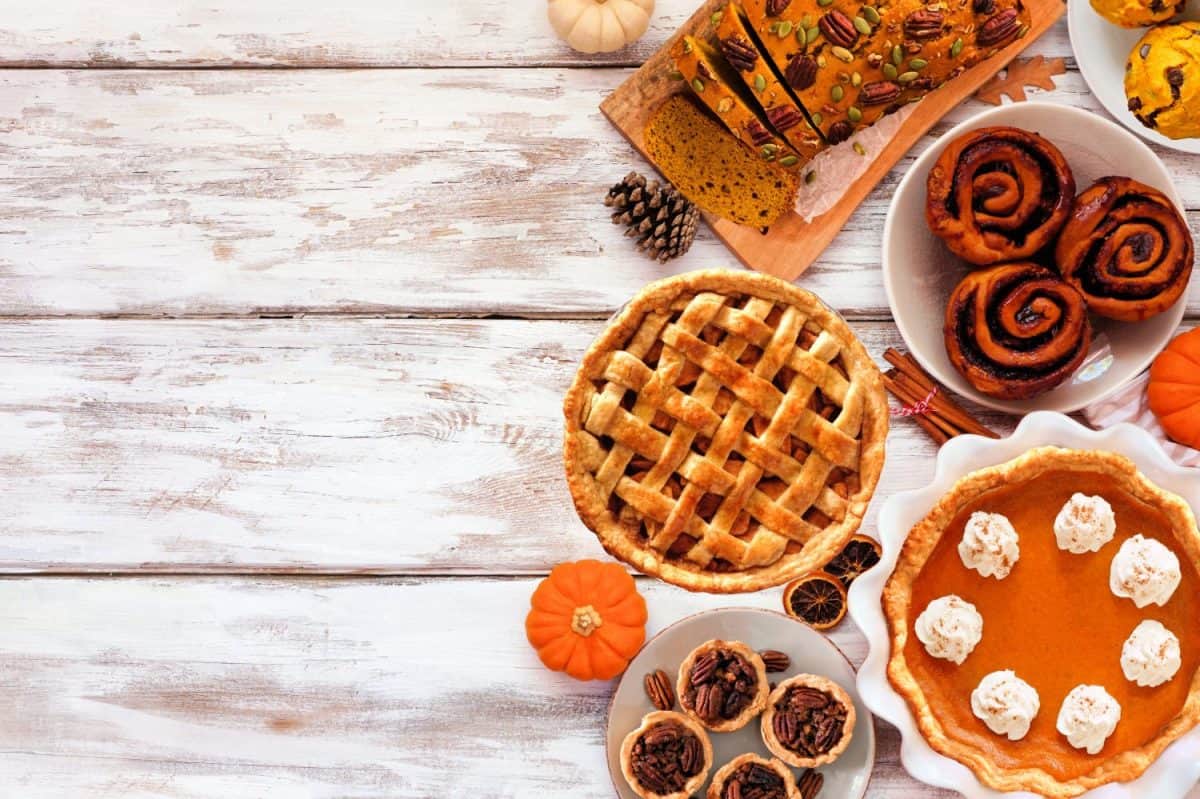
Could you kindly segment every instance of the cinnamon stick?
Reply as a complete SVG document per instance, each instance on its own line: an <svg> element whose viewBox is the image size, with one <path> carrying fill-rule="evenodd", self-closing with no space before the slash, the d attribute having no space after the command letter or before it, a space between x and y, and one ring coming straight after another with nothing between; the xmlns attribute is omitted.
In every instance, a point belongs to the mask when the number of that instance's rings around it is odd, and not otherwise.
<svg viewBox="0 0 1200 799"><path fill-rule="evenodd" d="M939 387L939 391L931 403L931 409L948 420L963 432L999 439L999 435L980 423L950 397L910 354L902 353L890 347L884 354L886 360L890 363L903 375L903 379L910 380L920 388L924 397L935 387Z"/></svg>
<svg viewBox="0 0 1200 799"><path fill-rule="evenodd" d="M940 445L957 435L974 434L997 439L997 434L980 423L952 399L948 394L919 364L911 355L889 348L883 356L894 368L884 375L885 388L909 407L929 399L924 412L910 416Z"/></svg>

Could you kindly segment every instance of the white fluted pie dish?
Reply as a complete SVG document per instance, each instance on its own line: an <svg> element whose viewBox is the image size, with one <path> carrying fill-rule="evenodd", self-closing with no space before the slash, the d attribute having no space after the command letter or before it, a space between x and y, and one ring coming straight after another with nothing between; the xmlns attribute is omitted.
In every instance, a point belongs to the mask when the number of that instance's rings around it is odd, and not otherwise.
<svg viewBox="0 0 1200 799"><path fill-rule="evenodd" d="M1060 414L1039 411L1026 417L1011 436L995 441L972 436L959 437L946 444L938 454L934 475L926 488L894 495L882 506L878 528L884 551L881 563L854 582L850 592L850 614L869 641L869 654L858 675L858 688L864 704L880 718L898 727L902 738L901 761L911 776L930 785L955 790L970 799L1033 798L1032 793L1003 793L984 786L968 767L935 751L921 734L908 704L891 686L886 671L892 641L881 603L884 586L895 567L903 542L912 528L965 474L1009 461L1038 446L1053 445L1076 449L1101 449L1125 455L1155 484L1184 498L1193 508L1200 507L1200 474L1174 464L1149 434L1131 425L1121 425L1105 431L1092 431ZM1084 794L1090 799L1184 799L1200 779L1200 727L1177 739L1138 779L1128 783L1111 783Z"/></svg>

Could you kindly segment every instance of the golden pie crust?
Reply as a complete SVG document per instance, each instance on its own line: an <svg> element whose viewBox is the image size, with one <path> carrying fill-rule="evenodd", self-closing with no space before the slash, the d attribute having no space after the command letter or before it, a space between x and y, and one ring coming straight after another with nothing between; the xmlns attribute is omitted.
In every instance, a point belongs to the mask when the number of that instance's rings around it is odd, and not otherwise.
<svg viewBox="0 0 1200 799"><path fill-rule="evenodd" d="M735 757L716 772L706 794L707 799L723 799L722 795L725 787L725 783L740 766L749 763L756 763L778 774L784 782L788 799L802 799L794 775L786 765L774 758L768 759L753 753L747 753Z"/></svg>
<svg viewBox="0 0 1200 799"><path fill-rule="evenodd" d="M908 703L925 738L935 750L968 766L985 785L1000 791L1029 791L1054 799L1067 799L1108 783L1130 781L1140 776L1168 745L1200 723L1200 659L1195 651L1200 637L1191 631L1197 601L1200 537L1192 511L1183 499L1152 484L1129 459L1114 453L1042 447L1004 464L976 471L961 479L910 532L882 596L891 635L889 681ZM979 730L967 731L964 719L970 712L970 699L964 687L960 706L951 709L931 675L971 666L989 640L989 616L981 597L997 607L1013 608L1022 598L1004 585L1032 585L1013 580L1028 559L1025 579L1050 588L1045 595L1029 603L1027 612L1051 619L1071 602L1091 615L1091 629L1073 622L1053 634L1060 643L1021 644L1039 633L1028 628L1013 637L1006 618L994 635L1006 658L1023 658L1025 676L1041 694L1041 708L1033 725L1045 725L1039 742L1033 732L1017 743ZM1048 695L1029 674L1040 670L1064 684L1091 682L1075 676L1080 670L1114 672L1105 688L1126 696L1117 730L1098 755L1089 755L1051 738L1062 697ZM1132 631L1131 618L1115 619L1118 614L1167 614L1179 616L1171 627L1183 640L1185 665L1172 681L1179 703L1163 706L1162 694L1121 681L1119 636L1093 651L1094 641ZM1153 529L1178 554L1185 580L1165 607L1137 610L1130 601L1113 597L1105 576L1118 545L1142 529ZM968 570L950 576L957 534L938 547L950 529L960 532L964 516L983 505L1007 502L1022 517L1022 555L1008 579L989 582ZM964 599L979 603L984 619L984 640L961 667L929 658L910 632L912 618L929 597L913 598L927 563L932 568L920 592L930 595L965 585ZM1097 553L1058 555L1051 524L1063 501L1079 485L1110 500L1117 512L1117 536ZM1120 744L1124 724L1150 729L1143 738ZM981 671L1005 667L1000 663L980 662L974 667ZM972 580L978 580L978 596L971 595ZM1038 527L1038 539L1030 538L1029 527ZM1168 714L1161 724L1150 713Z"/></svg>
<svg viewBox="0 0 1200 799"><path fill-rule="evenodd" d="M688 716L674 711L654 711L644 716L640 725L629 733L623 740L620 752L620 759L622 774L632 790L644 799L688 799L705 784L713 763L713 755L711 742L704 728ZM639 738L656 725L665 722L676 722L694 734L700 741L704 755L704 766L700 771L686 782L682 790L668 794L659 794L643 787L634 774L632 768L632 751Z"/></svg>
<svg viewBox="0 0 1200 799"><path fill-rule="evenodd" d="M687 715L706 728L715 732L731 732L742 728L764 710L770 689L764 661L758 653L742 642L713 639L702 644L691 652L680 665L677 680L677 694L681 708ZM706 722L686 701L685 697L690 685L690 674L695 663L701 656L713 651L727 651L741 655L754 670L756 679L756 693L753 699L736 717L716 723Z"/></svg>
<svg viewBox="0 0 1200 799"><path fill-rule="evenodd" d="M715 270L690 273L651 284L620 312L590 348L565 399L564 457L569 487L579 515L611 554L645 573L691 590L725 593L761 590L820 567L837 553L859 527L882 468L889 413L879 370L845 322L812 294L773 277L747 272Z"/></svg>
<svg viewBox="0 0 1200 799"><path fill-rule="evenodd" d="M856 722L856 712L853 700L841 686L826 677L809 674L798 674L780 683L771 693L767 701L766 709L761 718L761 732L765 745L777 757L784 762L798 768L815 768L835 762L845 751L851 742ZM791 688L803 686L814 688L833 698L846 708L847 714L840 739L828 752L816 757L806 757L784 746L774 731L775 706Z"/></svg>

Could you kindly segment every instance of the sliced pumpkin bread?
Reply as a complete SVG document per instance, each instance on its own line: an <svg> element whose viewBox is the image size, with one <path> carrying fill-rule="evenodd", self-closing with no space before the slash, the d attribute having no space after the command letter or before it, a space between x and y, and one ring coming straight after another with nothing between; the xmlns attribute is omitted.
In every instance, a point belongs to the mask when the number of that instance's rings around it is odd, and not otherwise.
<svg viewBox="0 0 1200 799"><path fill-rule="evenodd" d="M808 161L770 126L754 98L749 94L737 73L727 65L717 50L707 42L685 35L674 46L671 53L676 67L698 98L736 138L768 162L776 162L785 168L796 169Z"/></svg>
<svg viewBox="0 0 1200 799"><path fill-rule="evenodd" d="M652 113L643 133L646 150L662 175L704 211L740 224L766 228L793 208L799 185L797 175L747 148L685 95L677 94L670 97Z"/></svg>
<svg viewBox="0 0 1200 799"><path fill-rule="evenodd" d="M822 137L812 125L806 113L785 88L768 60L761 55L761 47L752 31L748 29L740 5L731 2L720 15L713 42L721 52L725 63L740 78L746 90L751 92L764 113L768 124L788 141L804 160L808 160L827 147Z"/></svg>

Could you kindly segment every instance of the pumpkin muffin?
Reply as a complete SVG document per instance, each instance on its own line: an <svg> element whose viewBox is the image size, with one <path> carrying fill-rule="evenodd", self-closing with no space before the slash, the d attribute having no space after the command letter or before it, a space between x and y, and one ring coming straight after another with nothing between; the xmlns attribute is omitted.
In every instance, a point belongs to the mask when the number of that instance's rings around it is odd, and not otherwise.
<svg viewBox="0 0 1200 799"><path fill-rule="evenodd" d="M1183 11L1186 5L1186 0L1090 0L1094 10L1108 21L1116 25L1127 28L1148 27L1171 19Z"/></svg>
<svg viewBox="0 0 1200 799"><path fill-rule="evenodd" d="M1129 109L1142 124L1172 139L1200 138L1200 22L1186 21L1152 28L1135 46L1127 66L1125 86Z"/></svg>

